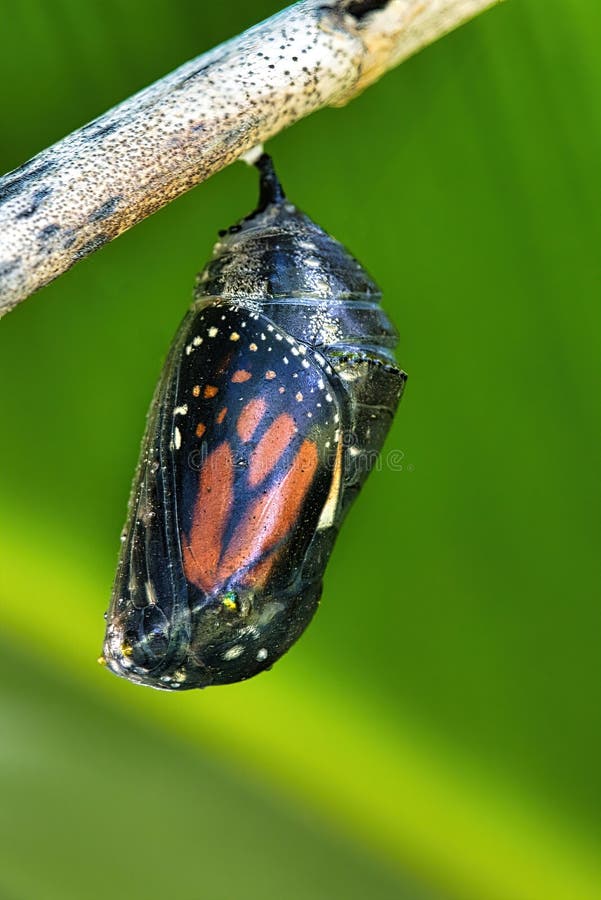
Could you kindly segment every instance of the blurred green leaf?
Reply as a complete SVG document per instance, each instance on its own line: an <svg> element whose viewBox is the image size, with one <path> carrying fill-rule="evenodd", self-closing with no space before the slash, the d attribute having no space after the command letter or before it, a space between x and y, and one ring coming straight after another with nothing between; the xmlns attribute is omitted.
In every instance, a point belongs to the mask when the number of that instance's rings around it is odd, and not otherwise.
<svg viewBox="0 0 601 900"><path fill-rule="evenodd" d="M305 803L310 798L346 835L358 837L375 854L441 882L465 896L495 898L519 897L552 900L577 896L583 900L596 896L601 877L592 847L587 849L584 837L571 834L549 814L543 816L525 807L502 785L485 776L474 761L460 756L439 740L416 730L398 707L393 718L378 698L373 702L351 678L352 695L342 691L327 667L318 677L291 653L278 667L278 673L221 690L173 696L145 690L118 680L92 665L102 594L87 578L74 551L43 530L28 552L10 537L10 530L0 521L0 535L16 576L4 575L0 584L0 621L15 644L33 657L44 656L77 678L77 683L146 719L212 753L245 776L257 770L263 779ZM44 597L44 607L35 617L29 616L31 595ZM112 759L120 766L120 738L117 734ZM145 760L152 742L140 742L140 760Z"/></svg>

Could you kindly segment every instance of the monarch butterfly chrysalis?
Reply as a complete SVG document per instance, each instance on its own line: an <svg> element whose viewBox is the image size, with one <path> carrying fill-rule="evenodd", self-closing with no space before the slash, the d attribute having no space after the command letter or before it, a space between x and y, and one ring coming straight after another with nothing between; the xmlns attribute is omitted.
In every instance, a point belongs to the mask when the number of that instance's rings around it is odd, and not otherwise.
<svg viewBox="0 0 601 900"><path fill-rule="evenodd" d="M194 303L177 332L153 400L132 493L108 618L103 660L112 671L132 681L164 690L197 688L240 681L269 668L295 642L315 613L322 591L322 576L343 518L362 485L390 427L406 378L392 356L398 335L379 305L380 291L357 261L339 244L286 199L267 154L256 162L261 174L259 206L253 213L221 234L210 262L197 279Z"/></svg>

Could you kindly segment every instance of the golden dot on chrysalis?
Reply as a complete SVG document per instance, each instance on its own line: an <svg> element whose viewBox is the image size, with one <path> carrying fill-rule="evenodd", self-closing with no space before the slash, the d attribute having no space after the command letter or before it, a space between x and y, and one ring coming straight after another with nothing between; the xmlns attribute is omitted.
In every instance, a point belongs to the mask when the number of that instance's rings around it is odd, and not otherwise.
<svg viewBox="0 0 601 900"><path fill-rule="evenodd" d="M231 379L232 383L244 383L252 377L250 372L246 370L241 370L234 372Z"/></svg>

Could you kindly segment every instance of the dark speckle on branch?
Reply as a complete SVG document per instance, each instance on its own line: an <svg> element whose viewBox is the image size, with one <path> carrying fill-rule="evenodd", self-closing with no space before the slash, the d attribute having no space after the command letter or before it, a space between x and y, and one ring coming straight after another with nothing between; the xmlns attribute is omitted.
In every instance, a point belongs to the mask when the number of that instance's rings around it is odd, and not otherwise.
<svg viewBox="0 0 601 900"><path fill-rule="evenodd" d="M49 161L43 163L36 167L31 168L31 161L21 167L6 175L0 182L0 204L12 199L20 194L33 184L38 183L41 177L45 175L49 175L55 167L53 163ZM49 188L41 188L37 191L46 190L49 192Z"/></svg>
<svg viewBox="0 0 601 900"><path fill-rule="evenodd" d="M0 265L0 278L7 276L17 269L19 265L19 259L15 259Z"/></svg>
<svg viewBox="0 0 601 900"><path fill-rule="evenodd" d="M346 12L359 21L372 12L383 10L390 4L391 0L351 0L346 7Z"/></svg>
<svg viewBox="0 0 601 900"><path fill-rule="evenodd" d="M44 187L34 192L31 198L30 204L25 209L20 212L16 213L15 218L20 219L28 218L37 212L43 202L52 192L49 187Z"/></svg>
<svg viewBox="0 0 601 900"><path fill-rule="evenodd" d="M108 234L100 233L91 240L82 245L74 254L74 258L77 260L81 259L98 249L108 242L109 238Z"/></svg>
<svg viewBox="0 0 601 900"><path fill-rule="evenodd" d="M60 230L60 226L55 223L48 225L39 232L38 235L39 240L43 242L54 235Z"/></svg>
<svg viewBox="0 0 601 900"><path fill-rule="evenodd" d="M119 127L119 121L115 121L102 125L99 122L96 127L92 129L88 126L84 126L82 137L84 140L91 141L95 141L102 137L107 136L117 131Z"/></svg>
<svg viewBox="0 0 601 900"><path fill-rule="evenodd" d="M90 222L95 222L100 221L108 217L112 213L114 212L122 198L121 194L110 198L97 209L90 213L88 220Z"/></svg>

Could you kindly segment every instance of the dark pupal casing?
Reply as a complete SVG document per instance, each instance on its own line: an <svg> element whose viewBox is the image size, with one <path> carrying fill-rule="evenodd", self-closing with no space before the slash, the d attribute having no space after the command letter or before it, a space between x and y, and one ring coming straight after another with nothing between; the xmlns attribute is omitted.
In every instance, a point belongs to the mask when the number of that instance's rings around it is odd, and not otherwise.
<svg viewBox="0 0 601 900"><path fill-rule="evenodd" d="M406 379L394 360L397 333L380 306L380 290L349 252L286 199L268 156L260 157L261 191L258 210L222 234L210 262L197 279L194 302L177 333L152 402L130 504L108 618L103 660L113 672L135 682L168 691L237 682L267 669L294 643L312 618L321 597L323 574L343 517L374 464L390 426Z"/></svg>

